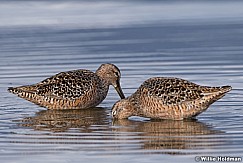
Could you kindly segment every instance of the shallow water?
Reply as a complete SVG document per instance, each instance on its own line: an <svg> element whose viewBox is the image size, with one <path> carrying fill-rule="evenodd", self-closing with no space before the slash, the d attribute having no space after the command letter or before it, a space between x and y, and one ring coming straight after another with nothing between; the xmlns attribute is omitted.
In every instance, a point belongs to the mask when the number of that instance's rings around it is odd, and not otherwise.
<svg viewBox="0 0 243 163"><path fill-rule="evenodd" d="M183 5L177 1L170 3L153 1L149 6L145 1L136 4L136 13L134 14L129 2L119 3L108 1L99 4L73 1L69 4L64 3L58 4L54 2L50 4L28 1L27 6L5 2L0 8L9 9L19 7L21 11L14 16L11 21L2 17L0 27L0 157L3 162L43 162L43 158L49 162L76 162L80 161L101 162L126 162L130 161L149 162L173 161L188 162L194 162L195 156L235 156L242 157L243 149L243 95L242 91L243 67L243 26L240 6L243 6L240 2L228 3L215 2L195 3L188 2ZM166 76L183 78L202 85L218 86L223 85L231 85L234 89L220 100L212 105L207 111L197 117L196 121L153 121L133 116L130 120L112 121L110 114L112 105L120 98L111 86L108 97L98 107L85 110L53 111L40 107L17 97L7 92L7 87L32 84L40 81L59 72L83 68L95 71L100 64L108 62L116 64L120 69L122 73L121 85L126 96L132 94L144 80L156 76ZM85 19L84 25L79 24L84 16L78 9L88 8L85 16L91 19ZM166 14L159 15L161 9L168 9L170 17L166 18ZM41 12L44 8L48 11L53 10L49 17ZM38 9L36 13L32 10L22 11L24 9L34 8ZM224 13L231 7L235 7L231 13ZM181 6L184 14L180 15L178 10ZM115 11L113 15L106 10L111 9ZM56 22L60 16L64 16L62 21ZM113 20L114 15L119 17L119 21ZM208 14L203 13L204 9L208 9ZM75 15L80 19L75 23ZM67 8L76 6L73 11ZM222 11L216 6L221 5ZM151 13L143 13L147 10ZM100 11L106 14L100 15Z"/></svg>

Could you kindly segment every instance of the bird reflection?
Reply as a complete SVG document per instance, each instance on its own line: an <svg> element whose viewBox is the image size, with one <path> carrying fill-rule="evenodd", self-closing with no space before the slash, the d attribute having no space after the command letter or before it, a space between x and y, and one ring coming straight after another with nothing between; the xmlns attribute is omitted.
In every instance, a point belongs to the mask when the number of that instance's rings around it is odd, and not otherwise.
<svg viewBox="0 0 243 163"><path fill-rule="evenodd" d="M31 117L27 117L21 120L20 126L25 127L30 127L35 129L36 130L42 130L54 132L66 132L68 129L73 128L77 128L82 129L82 132L91 132L90 126L95 125L99 125L103 124L108 126L108 122L107 118L108 114L106 111L106 109L102 108L95 107L95 108L86 109L74 110L43 110L39 112L37 112L35 116Z"/></svg>
<svg viewBox="0 0 243 163"><path fill-rule="evenodd" d="M140 121L136 122L129 120L117 120L113 121L114 130L117 132L134 132L139 133L139 137L140 137L143 143L141 148L148 150L167 150L162 153L171 154L182 154L181 151L177 152L168 150L169 149L192 149L211 148L209 147L214 146L221 145L222 141L215 142L217 139L216 135L214 141L209 135L215 135L219 134L224 132L217 130L213 129L212 126L204 124L205 123L200 122L195 119L186 120L182 121L166 120L154 120L142 122ZM129 128L127 126L133 126Z"/></svg>
<svg viewBox="0 0 243 163"><path fill-rule="evenodd" d="M99 149L110 151L118 151L131 150L131 147L136 147L132 150L140 150L150 152L173 154L183 154L184 148L194 152L194 149L208 149L220 146L225 143L220 135L224 132L215 129L210 125L194 120L185 120L181 121L167 120L159 120L137 121L125 119L123 120L111 120L110 111L109 109L101 108L91 108L93 109L79 110L44 110L37 113L33 116L22 119L18 124L23 127L29 127L39 131L62 132L73 132L75 128L75 132L82 133L79 138L77 143L81 144L84 143L85 149L89 150L89 144L92 151L95 143L91 141L87 142L87 137L82 137L81 135L87 135L91 136L91 139L95 139L96 144ZM92 134L99 129L99 135L96 134L96 137L92 137ZM70 134L68 134L67 140L67 144L70 140ZM55 139L51 140L55 142ZM113 144L111 148L111 143Z"/></svg>

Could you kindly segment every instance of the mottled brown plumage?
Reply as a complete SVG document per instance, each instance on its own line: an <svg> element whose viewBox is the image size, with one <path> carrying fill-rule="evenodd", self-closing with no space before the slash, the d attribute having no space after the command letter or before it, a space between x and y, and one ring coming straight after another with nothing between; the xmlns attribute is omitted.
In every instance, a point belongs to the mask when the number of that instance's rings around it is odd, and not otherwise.
<svg viewBox="0 0 243 163"><path fill-rule="evenodd" d="M121 98L125 98L120 86L120 71L115 65L111 64L102 64L95 73L91 71L87 70L75 70L66 72L62 72L56 75L46 79L36 84L27 86L22 86L8 89L11 93L18 95L18 96L34 103L48 108L49 109L80 109L94 107L101 103L105 98L109 89L109 85L113 85L117 91Z"/></svg>
<svg viewBox="0 0 243 163"><path fill-rule="evenodd" d="M154 119L170 119L179 120L194 117L206 110L212 103L216 101L222 97L231 90L231 86L215 87L201 86L185 80L177 78L172 78L154 77L156 78L151 78L145 81L134 94L127 98L119 101L113 106L112 113L113 117L120 119L127 118L131 116L139 116L148 117Z"/></svg>

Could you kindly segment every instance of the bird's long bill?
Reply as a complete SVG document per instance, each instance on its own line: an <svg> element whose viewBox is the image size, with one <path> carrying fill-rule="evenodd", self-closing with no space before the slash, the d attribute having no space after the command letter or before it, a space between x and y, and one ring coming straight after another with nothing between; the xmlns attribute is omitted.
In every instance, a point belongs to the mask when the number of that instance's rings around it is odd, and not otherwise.
<svg viewBox="0 0 243 163"><path fill-rule="evenodd" d="M114 87L119 95L121 99L125 99L125 97L120 85L120 83L118 80L115 87Z"/></svg>

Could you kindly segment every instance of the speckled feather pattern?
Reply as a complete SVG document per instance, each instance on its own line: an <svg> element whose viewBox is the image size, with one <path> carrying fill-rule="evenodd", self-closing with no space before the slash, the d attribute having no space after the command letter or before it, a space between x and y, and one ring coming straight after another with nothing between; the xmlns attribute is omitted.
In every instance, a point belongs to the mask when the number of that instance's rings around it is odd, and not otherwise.
<svg viewBox="0 0 243 163"><path fill-rule="evenodd" d="M206 110L209 106L211 104L219 99L225 95L225 93L231 90L231 86L215 87L201 86L186 80L175 78L155 77L147 80L142 84L134 94L127 98L118 102L113 106L112 113L114 118L126 118L133 115L141 116L156 119L173 119L177 120L194 117Z"/></svg>
<svg viewBox="0 0 243 163"><path fill-rule="evenodd" d="M110 77L115 72L120 72L116 66L112 64L102 64L95 74L91 71L82 69L64 72L59 73L36 84L27 86L22 86L13 88L9 88L9 91L19 96L20 97L32 102L41 106L47 107L49 109L79 109L88 108L96 106L102 102L105 98L107 94L109 87L112 83L112 80L118 80L119 83L119 77L116 79L108 79L106 73L111 73Z"/></svg>
<svg viewBox="0 0 243 163"><path fill-rule="evenodd" d="M15 88L12 92L23 98L32 102L39 105L46 107L50 109L56 109L77 108L81 108L92 107L92 105L95 105L104 99L108 90L108 86L103 85L101 79L94 73L88 70L73 70L75 71L62 72L52 77L46 79L41 82L34 85L19 87ZM97 92L104 92L98 95L102 97L96 99L96 100L92 99L93 96L86 96L92 94L97 94ZM106 89L107 91L102 91ZM83 101L82 103L78 101ZM92 101L91 103L88 101Z"/></svg>
<svg viewBox="0 0 243 163"><path fill-rule="evenodd" d="M91 90L95 88L95 86L102 82L99 77L92 72L88 70L75 70L73 71L63 72L56 75L41 82L36 85L36 92L38 95L47 96L52 96L58 98L73 100L74 100L84 95L90 91ZM101 88L103 87L99 88L97 89L103 89Z"/></svg>
<svg viewBox="0 0 243 163"><path fill-rule="evenodd" d="M148 96L152 96L155 98L159 98L163 105L177 105L182 103L183 102L188 101L192 101L194 100L203 98L207 93L216 93L220 91L222 89L219 87L213 87L201 86L185 80L177 78L165 78L160 77L156 78L152 78L146 81L140 86L139 90L142 92L146 90L148 94Z"/></svg>

